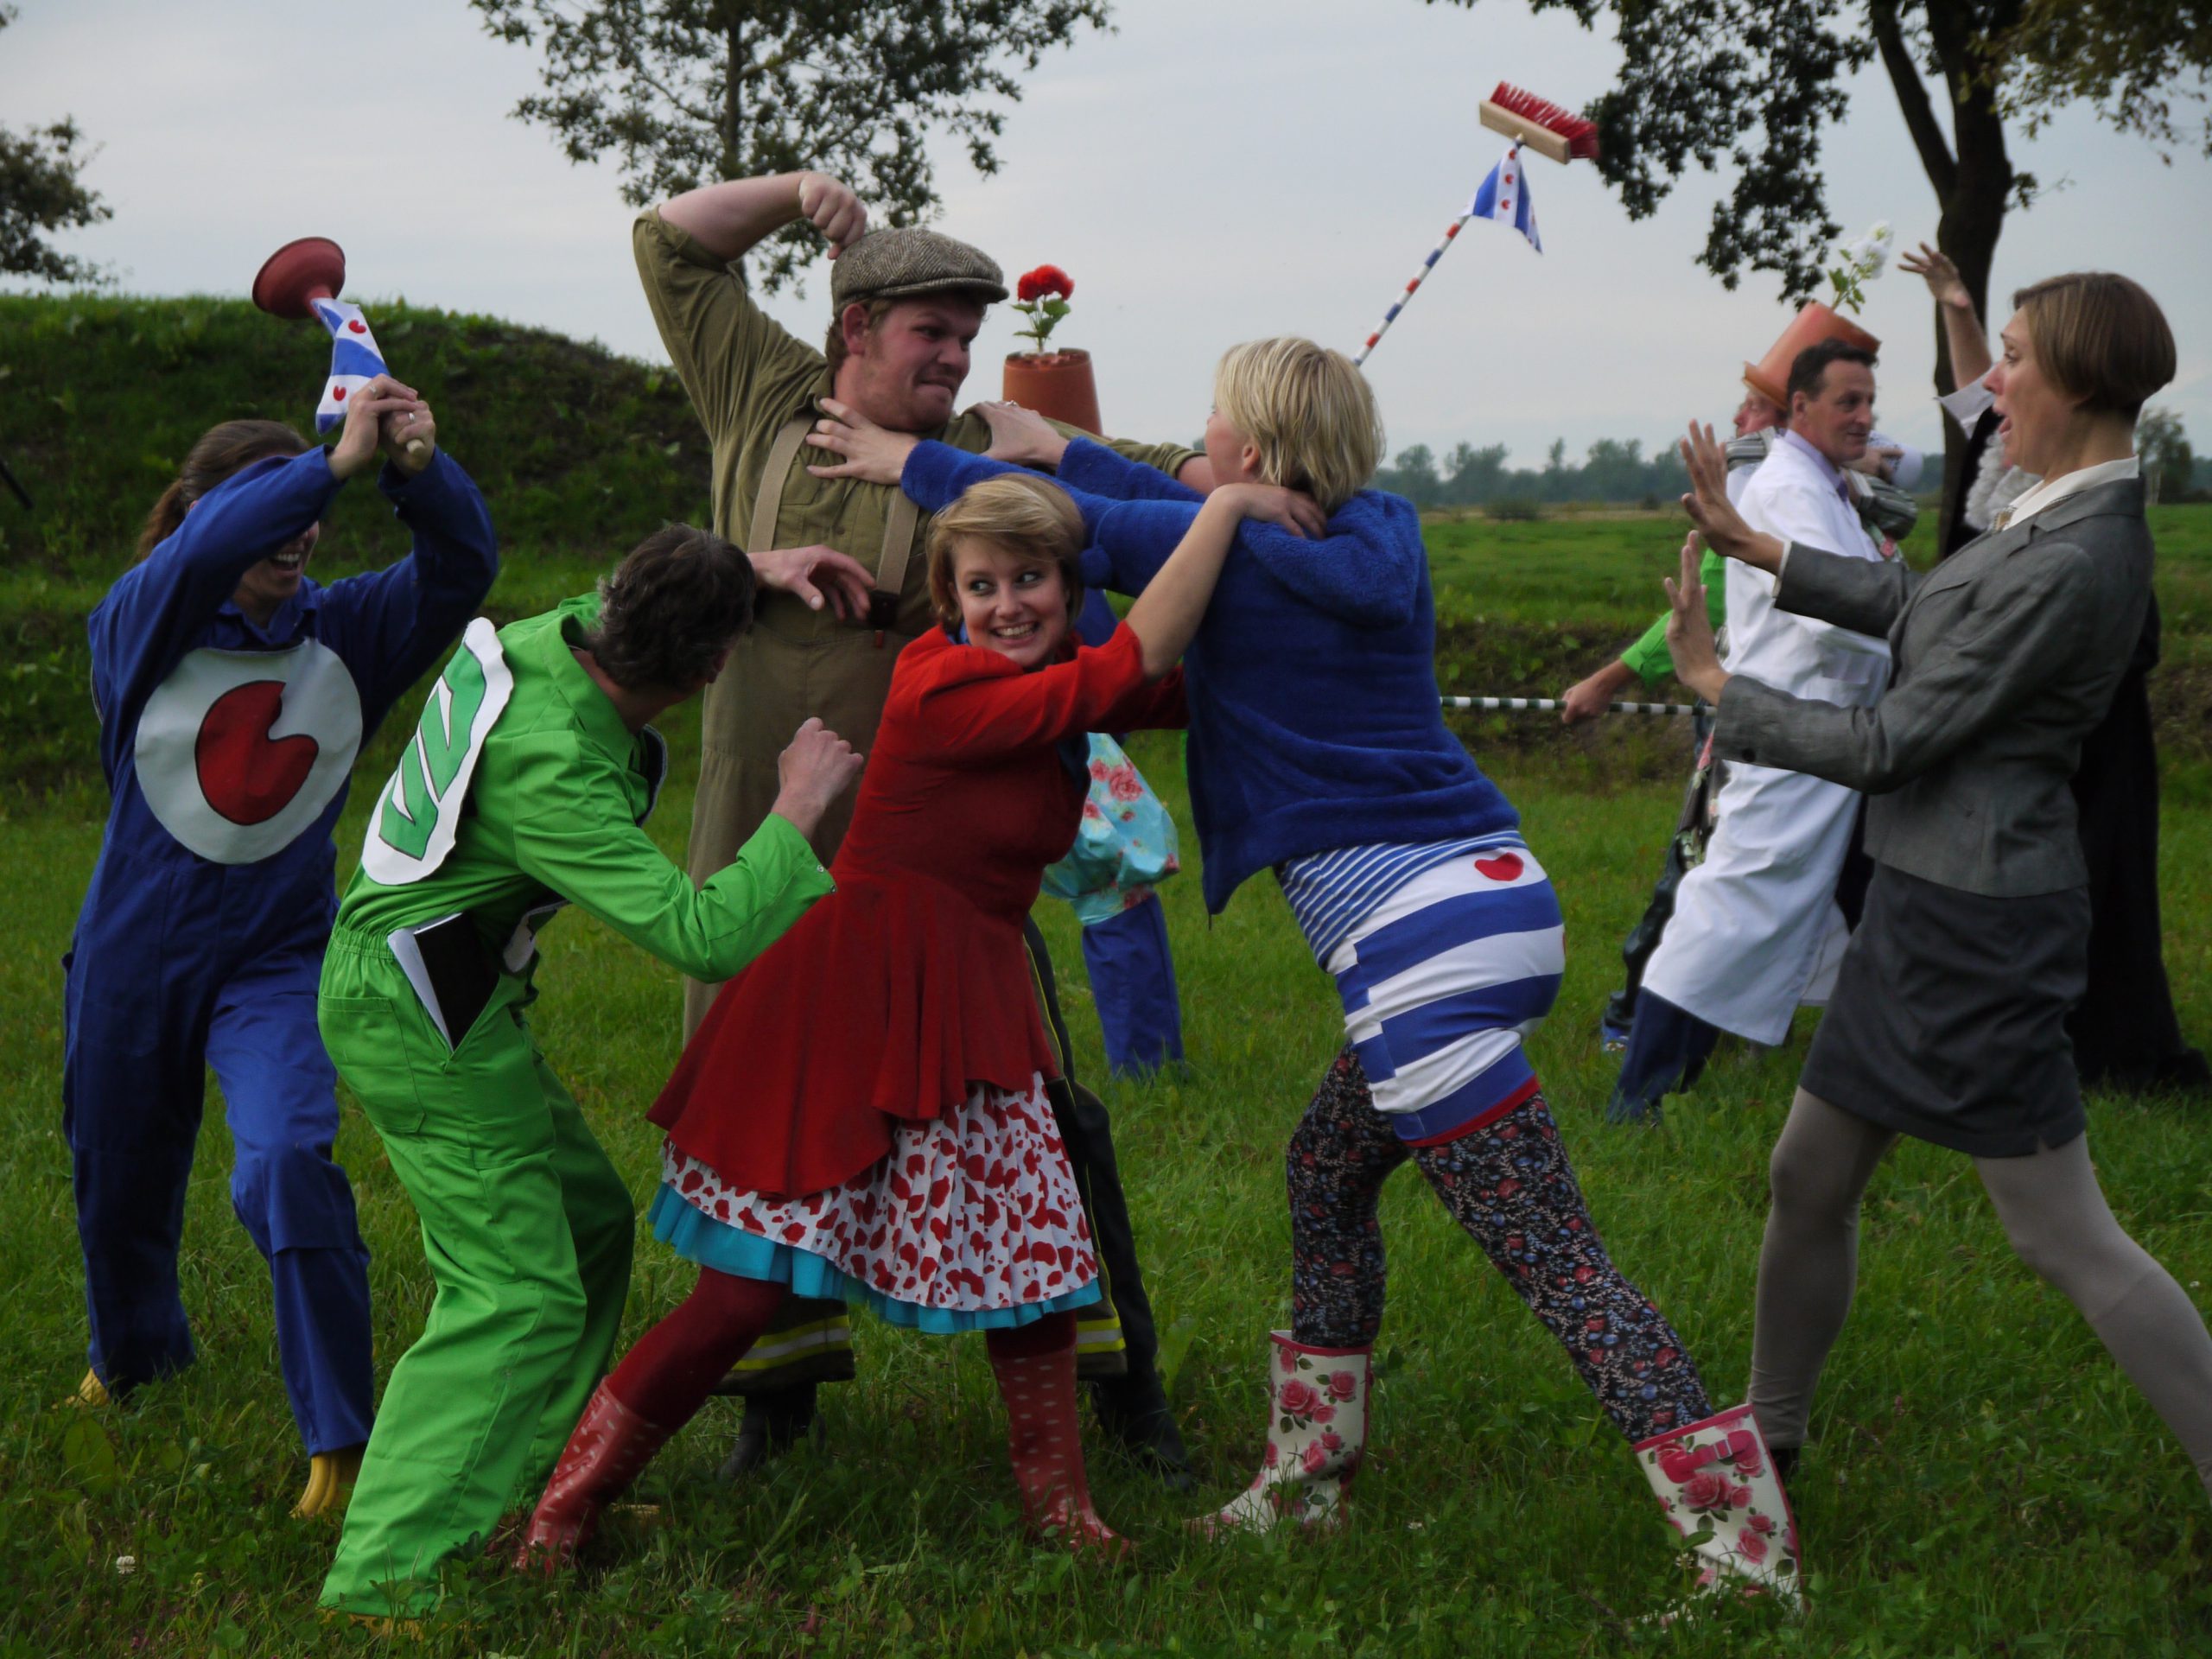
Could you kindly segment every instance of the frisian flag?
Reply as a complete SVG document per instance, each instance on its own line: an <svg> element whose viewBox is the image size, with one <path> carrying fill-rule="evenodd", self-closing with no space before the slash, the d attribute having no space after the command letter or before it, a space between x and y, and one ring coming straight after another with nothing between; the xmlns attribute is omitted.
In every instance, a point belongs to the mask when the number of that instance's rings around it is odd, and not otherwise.
<svg viewBox="0 0 2212 1659"><path fill-rule="evenodd" d="M334 343L331 372L315 414L317 432L328 432L344 423L347 403L372 377L387 372L387 366L359 307L327 297L315 297L309 302L315 315L332 334Z"/></svg>
<svg viewBox="0 0 2212 1659"><path fill-rule="evenodd" d="M1469 216L1510 226L1522 234L1539 254L1542 249L1523 167L1519 157L1520 144L1512 145L1481 183L1470 203Z"/></svg>

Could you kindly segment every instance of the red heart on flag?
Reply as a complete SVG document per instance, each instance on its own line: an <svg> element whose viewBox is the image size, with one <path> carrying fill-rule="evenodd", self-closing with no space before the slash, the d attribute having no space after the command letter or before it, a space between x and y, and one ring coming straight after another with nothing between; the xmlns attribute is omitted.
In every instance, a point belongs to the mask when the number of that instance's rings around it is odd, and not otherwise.
<svg viewBox="0 0 2212 1659"><path fill-rule="evenodd" d="M353 320L348 322L347 326L350 331L356 334L365 334L367 331L365 323L359 320Z"/></svg>
<svg viewBox="0 0 2212 1659"><path fill-rule="evenodd" d="M341 385L332 388L332 396L334 402L343 402L347 395L348 388Z"/></svg>
<svg viewBox="0 0 2212 1659"><path fill-rule="evenodd" d="M1511 881L1521 875L1524 868L1524 862L1517 854L1508 851L1490 858L1478 858L1473 861L1475 868L1486 878L1500 882Z"/></svg>

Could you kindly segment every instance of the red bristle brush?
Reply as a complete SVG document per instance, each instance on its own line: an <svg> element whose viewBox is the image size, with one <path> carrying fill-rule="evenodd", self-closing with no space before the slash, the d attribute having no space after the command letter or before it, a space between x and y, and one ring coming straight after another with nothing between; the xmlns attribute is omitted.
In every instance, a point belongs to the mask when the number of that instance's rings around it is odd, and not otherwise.
<svg viewBox="0 0 2212 1659"><path fill-rule="evenodd" d="M1555 162L1565 163L1577 158L1595 160L1599 153L1598 131L1593 123L1579 114L1502 81L1491 97L1479 105L1480 124L1509 137Z"/></svg>
<svg viewBox="0 0 2212 1659"><path fill-rule="evenodd" d="M1553 161L1565 164L1576 158L1594 159L1599 151L1597 128L1589 119L1502 81L1491 98L1480 103L1480 124L1514 140L1500 168L1512 169L1519 149L1525 147ZM1467 209L1453 220L1354 357L1354 365L1362 365L1477 209L1477 202L1471 200ZM1533 245L1536 242L1532 216L1524 229Z"/></svg>

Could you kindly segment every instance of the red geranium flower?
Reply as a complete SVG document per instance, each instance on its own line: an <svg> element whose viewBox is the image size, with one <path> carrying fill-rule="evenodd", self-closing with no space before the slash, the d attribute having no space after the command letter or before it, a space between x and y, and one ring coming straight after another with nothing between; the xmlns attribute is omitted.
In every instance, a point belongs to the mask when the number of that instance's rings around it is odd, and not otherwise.
<svg viewBox="0 0 2212 1659"><path fill-rule="evenodd" d="M1051 295L1067 300L1072 296L1072 280L1063 270L1048 263L1035 268L1020 277L1017 283L1017 296L1020 300L1033 302Z"/></svg>

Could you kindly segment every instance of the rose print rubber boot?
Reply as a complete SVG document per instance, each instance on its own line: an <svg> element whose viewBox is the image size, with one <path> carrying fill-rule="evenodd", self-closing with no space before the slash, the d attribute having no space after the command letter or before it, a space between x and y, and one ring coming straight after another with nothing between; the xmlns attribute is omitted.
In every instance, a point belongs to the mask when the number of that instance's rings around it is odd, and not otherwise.
<svg viewBox="0 0 2212 1659"><path fill-rule="evenodd" d="M1290 1517L1308 1527L1333 1528L1344 1520L1344 1497L1360 1464L1367 1433L1371 1351L1314 1347L1295 1343L1287 1332L1274 1332L1270 1379L1270 1420L1263 1465L1244 1493L1221 1510L1190 1523L1197 1529L1263 1531Z"/></svg>
<svg viewBox="0 0 2212 1659"><path fill-rule="evenodd" d="M1698 1588L1713 1593L1725 1592L1732 1579L1740 1589L1772 1592L1795 1611L1803 1608L1799 1540L1786 1495L1749 1403L1638 1444L1634 1451L1672 1526L1689 1541L1691 1550L1702 1564Z"/></svg>

